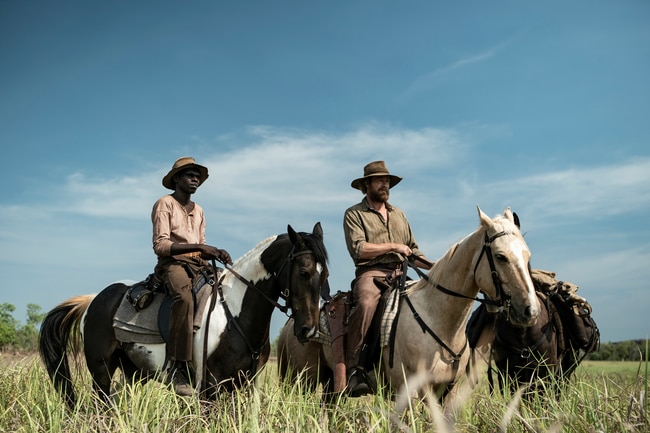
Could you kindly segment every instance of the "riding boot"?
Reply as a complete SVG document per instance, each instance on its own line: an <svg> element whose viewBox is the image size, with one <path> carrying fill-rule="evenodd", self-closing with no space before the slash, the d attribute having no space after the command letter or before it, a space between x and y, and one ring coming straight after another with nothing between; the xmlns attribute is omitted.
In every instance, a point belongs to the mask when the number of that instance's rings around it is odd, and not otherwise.
<svg viewBox="0 0 650 433"><path fill-rule="evenodd" d="M192 375L191 370L190 363L186 361L175 361L167 374L167 382L173 386L176 394L184 397L193 396L195 392L191 379Z"/></svg>
<svg viewBox="0 0 650 433"><path fill-rule="evenodd" d="M366 351L368 346L364 343L359 350L349 352L347 362L348 360L348 372L346 393L351 397L359 397L368 394L372 392L364 365Z"/></svg>
<svg viewBox="0 0 650 433"><path fill-rule="evenodd" d="M368 377L366 372L363 367L354 367L351 371L348 377L348 381L347 394L351 397L360 397L364 395L370 394L372 391L370 387Z"/></svg>

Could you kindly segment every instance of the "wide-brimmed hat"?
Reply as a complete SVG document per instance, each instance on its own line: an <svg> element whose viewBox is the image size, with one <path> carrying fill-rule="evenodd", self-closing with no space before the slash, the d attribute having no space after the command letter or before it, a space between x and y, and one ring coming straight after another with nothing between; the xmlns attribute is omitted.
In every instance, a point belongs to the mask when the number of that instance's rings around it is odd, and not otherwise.
<svg viewBox="0 0 650 433"><path fill-rule="evenodd" d="M194 168L199 171L199 187L208 177L208 169L202 165L196 164L194 158L190 157L181 157L174 163L171 170L164 177L162 181L162 185L168 189L175 190L175 183L172 178L178 173L183 170Z"/></svg>
<svg viewBox="0 0 650 433"><path fill-rule="evenodd" d="M388 170L385 165L384 161L375 161L368 164L364 167L364 173L363 177L356 179L352 181L351 186L356 189L360 189L360 186L364 179L371 177L378 176L389 176L390 180L389 188L391 188L398 184L402 179L401 177L394 175L390 174Z"/></svg>

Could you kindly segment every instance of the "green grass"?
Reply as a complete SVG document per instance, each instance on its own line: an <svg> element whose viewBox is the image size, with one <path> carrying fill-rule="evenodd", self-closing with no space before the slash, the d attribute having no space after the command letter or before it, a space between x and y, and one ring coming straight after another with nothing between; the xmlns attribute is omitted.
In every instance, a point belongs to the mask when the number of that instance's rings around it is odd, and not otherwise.
<svg viewBox="0 0 650 433"><path fill-rule="evenodd" d="M444 420L434 399L418 401L393 401L374 395L356 399L341 398L329 404L323 404L320 393L305 393L300 383L284 383L279 380L273 364L268 365L259 376L255 385L247 390L223 395L215 402L206 403L198 400L177 398L169 389L158 383L126 385L116 379L113 411L107 412L93 396L87 373L81 369L76 387L79 403L74 411L69 411L53 388L38 358L33 356L0 365L0 432L52 432L59 433L112 432L345 432L429 432L433 431L484 432L506 431L511 432L650 432L646 394L648 382L644 364L634 363L586 362L576 371L576 375L560 396L536 395L529 401L506 393L489 394L485 378L473 391L461 386L458 406ZM395 406L405 404L405 411Z"/></svg>

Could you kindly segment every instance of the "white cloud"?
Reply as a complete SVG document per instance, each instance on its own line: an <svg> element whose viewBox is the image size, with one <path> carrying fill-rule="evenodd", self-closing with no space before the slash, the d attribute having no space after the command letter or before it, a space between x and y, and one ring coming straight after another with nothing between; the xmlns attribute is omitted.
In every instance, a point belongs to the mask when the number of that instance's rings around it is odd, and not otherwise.
<svg viewBox="0 0 650 433"><path fill-rule="evenodd" d="M489 184L485 190L505 191L504 194L519 198L526 197L525 206L527 213L540 220L551 217L594 218L606 216L613 216L635 212L647 211L650 206L650 158L640 157L631 160L593 167L584 167L543 173L518 179L513 179Z"/></svg>

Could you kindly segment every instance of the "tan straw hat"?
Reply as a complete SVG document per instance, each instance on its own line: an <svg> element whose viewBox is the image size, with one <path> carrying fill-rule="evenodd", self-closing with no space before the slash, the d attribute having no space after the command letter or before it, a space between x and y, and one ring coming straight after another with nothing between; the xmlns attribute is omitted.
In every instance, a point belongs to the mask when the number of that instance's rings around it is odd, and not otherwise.
<svg viewBox="0 0 650 433"><path fill-rule="evenodd" d="M208 177L208 169L202 165L196 164L194 158L190 157L182 157L177 159L172 168L167 175L166 174L162 181L162 185L168 189L175 190L175 183L172 178L179 172L190 168L194 168L198 170L200 178L199 181L199 187Z"/></svg>
<svg viewBox="0 0 650 433"><path fill-rule="evenodd" d="M356 179L352 181L351 186L356 189L360 189L360 185L364 179L375 176L390 176L390 183L389 187L391 188L399 183L402 179L401 177L390 174L388 170L385 165L384 161L375 161L368 164L364 167L364 176Z"/></svg>

